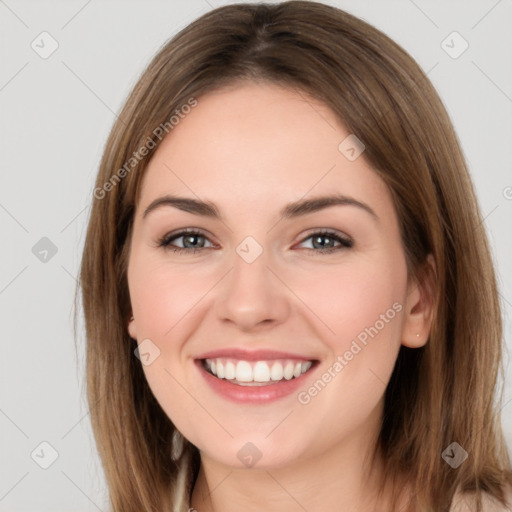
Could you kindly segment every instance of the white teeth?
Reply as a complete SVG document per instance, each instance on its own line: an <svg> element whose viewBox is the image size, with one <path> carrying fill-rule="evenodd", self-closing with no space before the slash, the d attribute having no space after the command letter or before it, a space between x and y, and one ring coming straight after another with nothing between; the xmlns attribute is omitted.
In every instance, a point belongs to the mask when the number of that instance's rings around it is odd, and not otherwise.
<svg viewBox="0 0 512 512"><path fill-rule="evenodd" d="M293 376L294 365L292 362L288 362L284 368L284 377L286 380L290 380Z"/></svg>
<svg viewBox="0 0 512 512"><path fill-rule="evenodd" d="M306 362L303 362L301 365L301 373L304 373L309 370L312 364L311 360Z"/></svg>
<svg viewBox="0 0 512 512"><path fill-rule="evenodd" d="M299 377L310 369L312 365L312 361L305 360L301 361L285 359L266 361L248 361L223 358L218 358L214 359L206 359L205 362L206 369L219 378L233 381L236 383L253 383L251 385L258 385L254 383L271 383L283 380L288 380Z"/></svg>
<svg viewBox="0 0 512 512"><path fill-rule="evenodd" d="M270 378L270 370L268 364L262 361L258 361L254 367L254 371L253 380L256 382L269 382Z"/></svg>
<svg viewBox="0 0 512 512"><path fill-rule="evenodd" d="M238 361L236 368L236 380L243 382L249 382L253 380L253 372L250 363L243 361Z"/></svg>
<svg viewBox="0 0 512 512"><path fill-rule="evenodd" d="M235 379L236 373L236 371L234 363L230 361L229 360L226 364L225 369L225 378L231 380L231 379ZM212 373L216 373L213 370L212 368Z"/></svg>
<svg viewBox="0 0 512 512"><path fill-rule="evenodd" d="M283 379L283 365L277 362L272 365L271 372L271 379L274 381L279 381Z"/></svg>

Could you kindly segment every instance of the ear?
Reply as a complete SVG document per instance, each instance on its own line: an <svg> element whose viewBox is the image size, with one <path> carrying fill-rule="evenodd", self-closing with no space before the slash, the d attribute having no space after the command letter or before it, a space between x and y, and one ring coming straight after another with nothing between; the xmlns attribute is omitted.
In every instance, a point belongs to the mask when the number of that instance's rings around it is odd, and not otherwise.
<svg viewBox="0 0 512 512"><path fill-rule="evenodd" d="M404 321L402 329L402 345L412 348L419 348L427 343L430 332L434 309L434 303L436 295L436 268L435 261L432 254L428 254L424 269L420 273L420 277L414 279L409 282L405 306Z"/></svg>
<svg viewBox="0 0 512 512"><path fill-rule="evenodd" d="M135 340L137 339L137 333L135 320L133 316L131 316L131 317L128 324L128 331L131 338Z"/></svg>

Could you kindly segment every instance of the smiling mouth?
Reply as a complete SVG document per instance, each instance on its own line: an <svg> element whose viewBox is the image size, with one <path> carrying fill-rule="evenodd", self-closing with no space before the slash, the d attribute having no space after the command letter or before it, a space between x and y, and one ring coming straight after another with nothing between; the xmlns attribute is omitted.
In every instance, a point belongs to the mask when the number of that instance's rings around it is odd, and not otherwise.
<svg viewBox="0 0 512 512"><path fill-rule="evenodd" d="M202 367L206 371L215 377L242 386L265 386L278 384L282 382L298 378L308 372L318 361L310 360L282 359L271 360L251 361L240 360L228 358L201 359Z"/></svg>

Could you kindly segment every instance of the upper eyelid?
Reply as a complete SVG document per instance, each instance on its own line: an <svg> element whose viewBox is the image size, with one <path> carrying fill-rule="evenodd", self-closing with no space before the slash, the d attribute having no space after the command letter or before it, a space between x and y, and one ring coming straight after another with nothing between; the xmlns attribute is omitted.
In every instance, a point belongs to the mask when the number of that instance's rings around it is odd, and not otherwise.
<svg viewBox="0 0 512 512"><path fill-rule="evenodd" d="M174 240L188 235L192 235L196 234L202 236L206 238L213 243L212 238L208 233L199 228L185 228L175 232L171 232L162 236L161 239L166 240Z"/></svg>

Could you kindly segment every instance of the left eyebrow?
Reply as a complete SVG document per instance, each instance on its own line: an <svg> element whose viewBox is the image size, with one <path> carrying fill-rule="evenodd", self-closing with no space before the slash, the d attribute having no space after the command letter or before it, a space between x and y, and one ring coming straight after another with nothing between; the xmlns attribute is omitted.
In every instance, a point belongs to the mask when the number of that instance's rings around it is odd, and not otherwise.
<svg viewBox="0 0 512 512"><path fill-rule="evenodd" d="M317 197L310 199L301 200L287 204L280 212L280 216L287 219L295 218L319 211L334 206L355 206L367 212L377 221L380 220L378 216L370 206L352 197L339 194L334 195ZM216 205L209 201L204 201L191 198L167 195L156 199L146 208L143 214L143 220L152 211L163 206L171 206L186 212L197 215L218 219L222 217Z"/></svg>
<svg viewBox="0 0 512 512"><path fill-rule="evenodd" d="M367 212L377 221L380 220L378 216L370 206L352 197L339 194L335 195L323 196L305 200L301 200L288 204L281 210L280 215L285 218L293 218L315 212L333 206L355 206Z"/></svg>

